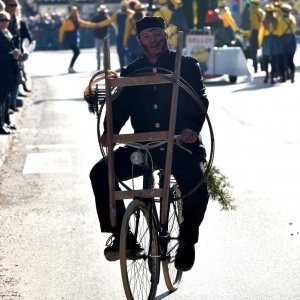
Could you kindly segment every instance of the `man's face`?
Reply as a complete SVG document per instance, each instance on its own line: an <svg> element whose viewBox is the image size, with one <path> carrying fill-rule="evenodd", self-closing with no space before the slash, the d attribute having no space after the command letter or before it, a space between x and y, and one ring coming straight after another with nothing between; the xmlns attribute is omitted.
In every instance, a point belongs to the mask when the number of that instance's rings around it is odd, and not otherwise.
<svg viewBox="0 0 300 300"><path fill-rule="evenodd" d="M3 14L1 14L0 17L0 31L3 31L8 28L9 20L9 18Z"/></svg>
<svg viewBox="0 0 300 300"><path fill-rule="evenodd" d="M128 12L127 11L127 5L122 4L124 5L121 6L121 9L122 13Z"/></svg>
<svg viewBox="0 0 300 300"><path fill-rule="evenodd" d="M6 5L6 11L12 15L15 15L16 13L17 8L18 4L16 1L8 1Z"/></svg>
<svg viewBox="0 0 300 300"><path fill-rule="evenodd" d="M154 28L148 28L142 31L137 38L140 45L145 55L152 56L158 56L164 52L167 48L167 34L163 29L156 27L152 27Z"/></svg>

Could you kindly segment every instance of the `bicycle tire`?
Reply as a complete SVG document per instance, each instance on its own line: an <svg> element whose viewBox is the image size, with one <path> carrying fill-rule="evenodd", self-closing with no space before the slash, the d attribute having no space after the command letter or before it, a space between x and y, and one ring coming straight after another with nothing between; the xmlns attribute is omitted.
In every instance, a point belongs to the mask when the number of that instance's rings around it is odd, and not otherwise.
<svg viewBox="0 0 300 300"><path fill-rule="evenodd" d="M156 222L152 219L152 234L150 234L150 219L149 210L144 201L138 200L133 200L128 206L124 215L122 223L120 239L120 263L123 285L127 299L154 299L155 297L159 280L160 266L160 256ZM127 247L127 243L129 232L136 237L136 242L141 246L142 250L134 255L128 253Z"/></svg>
<svg viewBox="0 0 300 300"><path fill-rule="evenodd" d="M166 252L165 259L162 260L162 265L165 283L169 291L173 292L177 290L180 284L182 276L182 271L178 271L175 267L175 259L176 251L179 245L179 231L180 225L183 220L182 212L183 208L183 200L175 200L180 198L180 192L179 187L175 183L170 189L168 221L168 233L169 233Z"/></svg>

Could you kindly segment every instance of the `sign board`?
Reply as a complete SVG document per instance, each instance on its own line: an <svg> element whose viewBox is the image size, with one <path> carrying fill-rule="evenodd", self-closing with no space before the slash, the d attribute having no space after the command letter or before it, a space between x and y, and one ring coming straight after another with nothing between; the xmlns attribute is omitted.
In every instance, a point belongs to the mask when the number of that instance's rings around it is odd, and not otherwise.
<svg viewBox="0 0 300 300"><path fill-rule="evenodd" d="M186 35L186 51L188 56L191 56L198 60L202 71L204 73L208 68L208 64L210 53L212 50L213 52L214 44L214 37L215 36L206 34L207 35L191 34L193 35Z"/></svg>

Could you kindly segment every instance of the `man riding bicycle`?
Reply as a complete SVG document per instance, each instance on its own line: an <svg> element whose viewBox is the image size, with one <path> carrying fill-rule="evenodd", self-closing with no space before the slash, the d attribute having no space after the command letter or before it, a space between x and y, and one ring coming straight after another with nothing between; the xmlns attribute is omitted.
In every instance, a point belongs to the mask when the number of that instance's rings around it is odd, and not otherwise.
<svg viewBox="0 0 300 300"><path fill-rule="evenodd" d="M113 133L117 135L130 117L134 133L162 131L167 131L169 126L170 107L172 96L172 83L160 85L128 86L124 88L112 104L113 118ZM188 151L175 145L173 150L172 173L176 180L183 195L188 194L199 182L203 176L203 164L205 160L205 150L199 135L206 117L198 105L186 91L180 89L178 97L178 105L175 132L176 135L180 135L182 144ZM168 73L174 71L176 53L168 50L167 39L167 34L164 20L160 17L145 17L136 23L137 39L144 55L121 70L121 78L144 72L146 68L152 72ZM195 258L195 245L198 241L199 227L204 217L209 197L205 181L195 192L183 199L183 222L180 229L180 245L177 250L175 261L175 267L181 271L187 271L192 268ZM124 201L116 201L117 227L112 228L110 219L109 206L108 169L105 160L101 159L91 170L90 176L96 202L97 212L102 232L111 232L114 239L110 238L104 251L105 256L108 260L113 261L119 259L119 245L120 229L125 210ZM206 109L208 108L208 102L198 61L191 57L182 57L180 76L195 90L200 97ZM142 175L142 170L136 167L133 172L129 155L136 150L129 147L120 147L114 152L115 172L118 179L123 181ZM166 147L151 149L151 156L156 167L163 169L165 165ZM107 146L106 122L104 122L104 132L100 141L103 146ZM120 190L116 180L116 190Z"/></svg>

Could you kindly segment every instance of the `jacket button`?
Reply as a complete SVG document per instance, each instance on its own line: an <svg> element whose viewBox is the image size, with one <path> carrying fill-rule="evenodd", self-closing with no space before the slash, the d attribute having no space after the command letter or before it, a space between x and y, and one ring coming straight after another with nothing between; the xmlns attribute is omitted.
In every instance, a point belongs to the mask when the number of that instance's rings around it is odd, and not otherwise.
<svg viewBox="0 0 300 300"><path fill-rule="evenodd" d="M156 105L155 103L153 106L153 110L154 108L156 110L158 107L157 103Z"/></svg>
<svg viewBox="0 0 300 300"><path fill-rule="evenodd" d="M158 128L160 128L160 123L155 123L155 127Z"/></svg>

